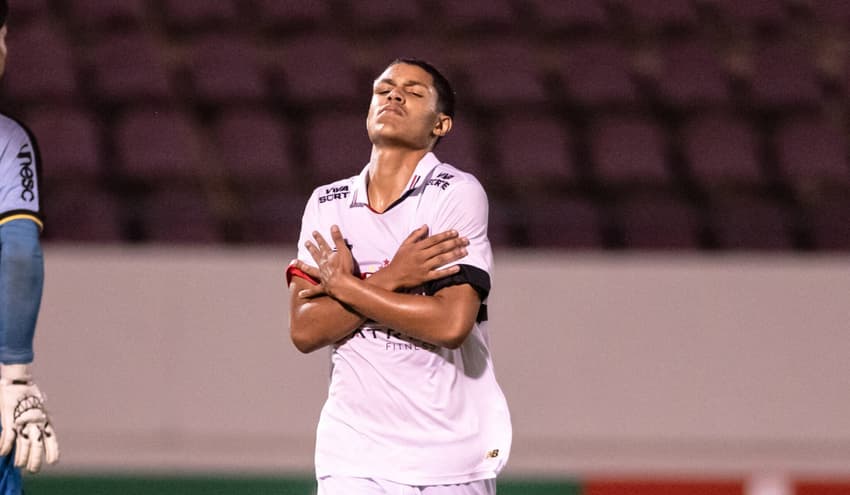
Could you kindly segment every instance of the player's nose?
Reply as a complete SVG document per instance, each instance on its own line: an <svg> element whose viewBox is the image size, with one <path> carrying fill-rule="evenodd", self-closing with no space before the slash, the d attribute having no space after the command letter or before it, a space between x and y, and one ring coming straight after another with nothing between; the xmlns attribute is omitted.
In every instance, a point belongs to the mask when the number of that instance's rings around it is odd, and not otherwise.
<svg viewBox="0 0 850 495"><path fill-rule="evenodd" d="M403 102L403 95L401 91L397 88L392 88L387 95L387 99L388 101Z"/></svg>

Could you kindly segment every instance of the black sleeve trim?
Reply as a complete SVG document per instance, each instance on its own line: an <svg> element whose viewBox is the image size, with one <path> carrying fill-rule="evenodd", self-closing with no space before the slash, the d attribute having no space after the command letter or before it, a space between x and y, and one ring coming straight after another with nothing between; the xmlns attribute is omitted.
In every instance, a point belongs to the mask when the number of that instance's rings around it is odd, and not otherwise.
<svg viewBox="0 0 850 495"><path fill-rule="evenodd" d="M486 299L491 289L491 282L489 274L485 271L472 265L460 264L460 271L453 275L448 276L425 284L425 291L427 295L432 295L444 288L456 285L467 284L471 285L476 291L483 302Z"/></svg>
<svg viewBox="0 0 850 495"><path fill-rule="evenodd" d="M0 222L12 217L30 217L38 223L42 222L42 216L40 212L38 212L26 209L17 209L13 210L10 210L0 213Z"/></svg>

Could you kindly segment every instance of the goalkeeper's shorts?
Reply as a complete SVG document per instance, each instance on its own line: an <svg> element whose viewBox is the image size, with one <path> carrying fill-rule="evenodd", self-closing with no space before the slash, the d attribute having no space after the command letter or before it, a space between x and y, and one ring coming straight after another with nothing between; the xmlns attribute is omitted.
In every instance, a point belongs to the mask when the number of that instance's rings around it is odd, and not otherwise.
<svg viewBox="0 0 850 495"><path fill-rule="evenodd" d="M6 457L0 457L0 495L22 495L23 491L23 484L20 470L14 466L14 458L15 452L14 449Z"/></svg>

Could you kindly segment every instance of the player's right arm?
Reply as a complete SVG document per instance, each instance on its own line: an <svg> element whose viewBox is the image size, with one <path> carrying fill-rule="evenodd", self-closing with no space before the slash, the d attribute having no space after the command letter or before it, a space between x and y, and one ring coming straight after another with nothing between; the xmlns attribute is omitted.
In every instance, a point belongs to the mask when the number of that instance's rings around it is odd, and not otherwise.
<svg viewBox="0 0 850 495"><path fill-rule="evenodd" d="M295 260L288 269L290 294L290 332L293 343L302 352L307 353L338 341L365 322L365 318L347 306L326 295L315 282L318 278L318 270L300 260ZM466 256L467 239L460 237L456 231L447 231L428 237L428 226L423 226L413 231L399 248L389 265L365 280L368 284L390 291L413 287L454 274L459 267L439 268ZM353 262L347 269L353 272Z"/></svg>

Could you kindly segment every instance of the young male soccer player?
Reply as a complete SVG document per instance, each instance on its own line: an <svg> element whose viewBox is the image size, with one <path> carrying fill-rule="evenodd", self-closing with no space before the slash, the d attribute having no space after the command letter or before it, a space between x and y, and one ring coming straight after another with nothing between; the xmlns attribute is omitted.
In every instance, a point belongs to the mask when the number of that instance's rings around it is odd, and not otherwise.
<svg viewBox="0 0 850 495"><path fill-rule="evenodd" d="M488 202L484 190L473 176L439 160L432 151L437 141L451 131L455 97L447 80L431 65L418 60L403 59L392 62L375 82L365 126L373 146L369 162L359 175L317 188L307 203L303 219L298 257L286 271L290 290L290 333L295 346L304 353L331 345L332 372L329 393L318 424L315 461L320 495L355 494L417 494L440 495L495 494L495 478L507 461L512 440L509 410L495 377L488 345L486 299L490 290L492 255L487 235ZM427 231L440 233L427 238Z"/></svg>
<svg viewBox="0 0 850 495"><path fill-rule="evenodd" d="M57 440L44 407L44 397L33 382L30 366L33 360L33 339L43 286L43 261L39 238L41 226L37 169L39 161L35 140L20 124L0 114L0 364L0 459L0 495L22 494L22 483L19 467L25 467L32 472L37 472L45 461L49 464L56 463L59 453ZM0 0L0 76L4 72L7 53L5 39L7 31L6 21L8 6L6 0Z"/></svg>

